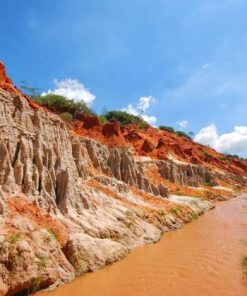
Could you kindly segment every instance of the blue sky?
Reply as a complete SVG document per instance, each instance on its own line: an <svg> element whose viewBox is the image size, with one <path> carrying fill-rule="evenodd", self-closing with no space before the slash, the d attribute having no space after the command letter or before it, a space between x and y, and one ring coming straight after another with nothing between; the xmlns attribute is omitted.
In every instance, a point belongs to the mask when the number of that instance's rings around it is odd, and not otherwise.
<svg viewBox="0 0 247 296"><path fill-rule="evenodd" d="M247 156L247 62L247 0L87 0L38 0L12 1L1 2L0 33L1 31L0 58L6 65L9 75L17 85L22 80L27 80L31 86L40 87L44 92L55 89L54 80L76 79L96 97L92 102L92 107L99 112L104 108L111 109L126 109L138 111L138 104L141 97L152 98L145 111L146 115L156 117L156 125L168 125L196 133L198 141L209 144L220 150Z"/></svg>

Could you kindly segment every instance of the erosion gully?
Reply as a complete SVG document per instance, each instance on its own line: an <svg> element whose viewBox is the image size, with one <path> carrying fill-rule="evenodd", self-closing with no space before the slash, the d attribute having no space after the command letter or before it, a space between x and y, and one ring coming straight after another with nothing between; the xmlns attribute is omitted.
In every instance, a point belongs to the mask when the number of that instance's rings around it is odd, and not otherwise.
<svg viewBox="0 0 247 296"><path fill-rule="evenodd" d="M215 209L177 231L165 234L162 240L157 244L138 247L125 259L94 273L88 274L68 284L63 285L53 292L47 292L39 293L39 296L63 296L67 295L80 296L149 296L159 296L163 295L172 296L198 295L203 296L226 296L230 295L247 296L247 284L244 278L240 259L247 254L247 193L229 201L218 203Z"/></svg>

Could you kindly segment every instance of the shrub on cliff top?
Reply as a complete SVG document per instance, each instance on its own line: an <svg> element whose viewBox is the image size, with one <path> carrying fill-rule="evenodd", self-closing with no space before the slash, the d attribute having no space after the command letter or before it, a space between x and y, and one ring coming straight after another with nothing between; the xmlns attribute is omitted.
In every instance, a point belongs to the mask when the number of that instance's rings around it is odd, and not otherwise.
<svg viewBox="0 0 247 296"><path fill-rule="evenodd" d="M62 112L64 113L60 113L60 117L65 121L68 122L72 122L73 120L73 115L67 112Z"/></svg>
<svg viewBox="0 0 247 296"><path fill-rule="evenodd" d="M243 276L246 281L247 279L247 256L244 256L242 259L241 263L243 271Z"/></svg>
<svg viewBox="0 0 247 296"><path fill-rule="evenodd" d="M190 140L192 140L191 136L186 133L183 131L176 131L176 134L180 137L184 137Z"/></svg>
<svg viewBox="0 0 247 296"><path fill-rule="evenodd" d="M72 115L77 111L79 111L89 115L95 115L95 114L92 109L91 109L83 102L76 102L73 100L68 99L60 95L52 94L47 94L49 95L41 96L37 96L33 97L34 100L40 104L55 112L62 113L66 112L72 114Z"/></svg>
<svg viewBox="0 0 247 296"><path fill-rule="evenodd" d="M240 155L235 155L227 153L223 153L223 155L224 155L226 159L230 159L230 160L234 159L243 160L241 161L246 161L247 159L239 156Z"/></svg>
<svg viewBox="0 0 247 296"><path fill-rule="evenodd" d="M102 115L97 118L99 118L99 122L103 125L108 122L107 118L104 116Z"/></svg>
<svg viewBox="0 0 247 296"><path fill-rule="evenodd" d="M159 126L159 130L160 129L164 131L171 132L169 133L174 133L175 132L174 128L173 128L169 126L165 126L161 125L163 126Z"/></svg>
<svg viewBox="0 0 247 296"><path fill-rule="evenodd" d="M106 113L102 115L108 120L114 120L119 121L122 125L133 124L137 124L141 127L143 128L147 127L148 124L143 119L138 116L133 115L128 113L125 111L109 111Z"/></svg>

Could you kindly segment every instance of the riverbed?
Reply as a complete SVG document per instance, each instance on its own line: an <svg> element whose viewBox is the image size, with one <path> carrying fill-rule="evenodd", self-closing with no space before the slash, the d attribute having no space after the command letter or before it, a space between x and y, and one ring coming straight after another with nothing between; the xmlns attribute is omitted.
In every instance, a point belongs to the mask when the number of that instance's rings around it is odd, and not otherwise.
<svg viewBox="0 0 247 296"><path fill-rule="evenodd" d="M88 274L68 284L62 286L53 292L39 293L39 296L151 296L160 296L164 295L171 296L226 296L230 295L239 296L247 296L247 284L244 279L241 264L241 258L247 254L247 193L239 197L217 204L215 209L205 214L197 220L193 221L177 231L165 234L159 243L152 245L147 245L136 248L130 255L123 260L94 273Z"/></svg>

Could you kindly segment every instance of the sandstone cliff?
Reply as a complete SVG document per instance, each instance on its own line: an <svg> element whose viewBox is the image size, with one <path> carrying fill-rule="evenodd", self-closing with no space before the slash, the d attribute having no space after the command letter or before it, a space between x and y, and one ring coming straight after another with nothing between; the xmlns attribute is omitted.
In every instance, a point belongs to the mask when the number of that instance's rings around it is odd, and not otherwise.
<svg viewBox="0 0 247 296"><path fill-rule="evenodd" d="M95 120L85 125L85 119L77 122L77 127L70 128L60 117L37 106L19 91L6 76L4 67L0 63L0 295L12 295L22 292L30 293L42 288L58 285L86 272L95 270L122 258L137 245L159 241L163 232L178 228L214 206L209 200L227 198L245 186L246 163L224 167L224 165L205 165L203 161L186 161L181 156L181 146L167 151L166 157L159 157L158 149L168 142L158 137L152 147L148 138L144 139L140 131L134 135L133 126L124 131L114 122L101 126ZM109 138L117 140L121 137L120 145L108 145ZM147 136L154 130L150 127Z"/></svg>

